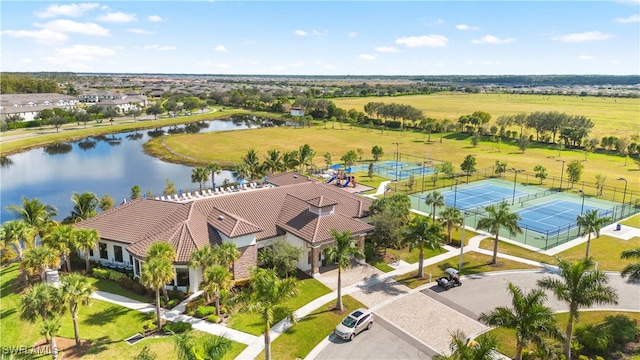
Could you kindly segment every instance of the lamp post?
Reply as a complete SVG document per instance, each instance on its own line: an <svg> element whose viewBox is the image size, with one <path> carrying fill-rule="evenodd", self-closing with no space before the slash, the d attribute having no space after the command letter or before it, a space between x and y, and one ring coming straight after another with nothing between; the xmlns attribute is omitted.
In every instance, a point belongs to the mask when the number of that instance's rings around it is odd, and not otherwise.
<svg viewBox="0 0 640 360"><path fill-rule="evenodd" d="M455 183L454 198L454 202L453 206L454 210L456 208L457 194L457 189L458 181L456 178Z"/></svg>
<svg viewBox="0 0 640 360"><path fill-rule="evenodd" d="M425 174L425 162L423 162L422 165L422 191L420 192L424 192L424 188Z"/></svg>
<svg viewBox="0 0 640 360"><path fill-rule="evenodd" d="M516 189L517 179L517 175L519 172L523 172L525 170L520 170L513 168L509 169L513 171L514 171L514 183L512 201L512 205L514 205L515 199Z"/></svg>
<svg viewBox="0 0 640 360"><path fill-rule="evenodd" d="M565 160L555 160L557 161L561 161L562 163L561 177L560 182L559 192L562 192L562 186L563 176L564 170Z"/></svg>
<svg viewBox="0 0 640 360"><path fill-rule="evenodd" d="M582 201L580 217L581 216L583 215L584 205L585 198L585 194L583 190L578 190L582 195ZM580 237L581 229L581 225L579 225L578 234Z"/></svg>
<svg viewBox="0 0 640 360"><path fill-rule="evenodd" d="M463 259L463 255L465 236L465 219L467 215L467 214L466 210L463 214L462 226L461 241L460 251L459 262L459 270L458 268L459 275L461 275L462 269Z"/></svg>
<svg viewBox="0 0 640 360"><path fill-rule="evenodd" d="M624 181L625 183L624 191L623 195L622 210L622 216L624 216L625 203L626 197L627 185L628 183L626 179L622 177L621 177L616 180Z"/></svg>
<svg viewBox="0 0 640 360"><path fill-rule="evenodd" d="M399 149L399 145L402 143L397 142L393 142L395 143L391 143L396 145L396 165L395 163L396 171L396 176L395 180L397 183L398 179L398 167Z"/></svg>

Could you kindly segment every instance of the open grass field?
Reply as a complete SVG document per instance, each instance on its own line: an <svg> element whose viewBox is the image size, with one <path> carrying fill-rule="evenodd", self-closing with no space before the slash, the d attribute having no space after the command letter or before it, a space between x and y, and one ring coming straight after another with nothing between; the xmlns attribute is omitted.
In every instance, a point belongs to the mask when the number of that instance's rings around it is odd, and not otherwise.
<svg viewBox="0 0 640 360"><path fill-rule="evenodd" d="M595 125L589 137L615 136L620 137L640 134L640 99L617 99L609 98L548 95L484 94L439 93L429 95L421 95L390 97L342 98L332 99L336 106L348 110L352 108L363 112L364 105L370 102L397 103L410 105L422 110L425 116L440 119L448 119L455 122L460 116L470 114L476 111L485 111L492 115L492 123L501 115L507 115L521 113L556 111L570 115L583 115L591 119Z"/></svg>
<svg viewBox="0 0 640 360"><path fill-rule="evenodd" d="M173 340L169 337L151 338L143 340L133 345L129 345L123 340L143 330L142 326L146 316L139 312L106 302L94 300L92 306L79 309L79 329L81 338L91 341L91 347L83 359L131 359L140 352L145 345L158 355L157 360L168 360L176 358ZM20 295L12 292L12 285L19 272L18 263L0 268L0 343L4 346L31 346L43 337L39 333L39 323L32 324L19 319ZM59 337L74 338L73 326L71 317L68 312L62 316L62 325ZM233 359L245 349L245 345L233 342L232 350L227 353L224 359ZM195 336L200 342L206 337L213 336L199 331L194 331Z"/></svg>
<svg viewBox="0 0 640 360"><path fill-rule="evenodd" d="M585 163L581 180L593 183L597 174L606 174L609 186L617 186L619 199L624 183L614 180L620 177L628 178L628 191L640 191L639 177L640 171L631 159L625 163L625 157L601 153L590 154L586 162L583 151L573 150L564 150L560 152L551 148L531 146L523 154L514 143L502 143L499 148L491 142L482 142L476 147L472 146L468 137L461 134L449 134L443 138L443 142L439 143L439 136L433 135L430 143L424 134L412 132L368 130L364 128L334 128L317 125L310 128L299 128L279 127L197 134L184 134L159 137L145 144L145 151L169 161L203 166L213 161L225 167L230 168L241 160L249 148L254 148L262 160L270 149L278 149L282 152L296 150L303 144L309 144L316 153L314 164L320 168L325 168L322 154L330 152L334 163L339 163L342 156L350 150L362 149L364 153L363 161L367 162L372 161L371 148L375 145L381 146L389 159L393 158L396 149L395 142L399 143L398 148L401 155L409 154L439 160L452 162L456 171L460 172L460 165L467 154L475 156L477 169L492 168L497 160L506 162L508 168L524 169L531 173L536 165L546 166L549 177L561 178L562 164L556 160L564 160L566 164L574 160ZM356 179L365 178L366 172L355 173ZM551 186L551 182L548 178L541 186ZM531 177L530 182L537 183L537 179ZM506 176L512 177L509 171Z"/></svg>

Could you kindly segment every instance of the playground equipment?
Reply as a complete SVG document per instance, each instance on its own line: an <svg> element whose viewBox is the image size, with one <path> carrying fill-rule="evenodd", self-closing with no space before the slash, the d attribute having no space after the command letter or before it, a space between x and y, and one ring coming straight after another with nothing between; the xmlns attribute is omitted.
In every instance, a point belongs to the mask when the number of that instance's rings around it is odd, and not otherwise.
<svg viewBox="0 0 640 360"><path fill-rule="evenodd" d="M336 186L346 187L350 186L355 187L356 183L355 176L347 175L347 173L346 173L341 170L341 171L334 173L332 177L326 182L330 184L334 182Z"/></svg>

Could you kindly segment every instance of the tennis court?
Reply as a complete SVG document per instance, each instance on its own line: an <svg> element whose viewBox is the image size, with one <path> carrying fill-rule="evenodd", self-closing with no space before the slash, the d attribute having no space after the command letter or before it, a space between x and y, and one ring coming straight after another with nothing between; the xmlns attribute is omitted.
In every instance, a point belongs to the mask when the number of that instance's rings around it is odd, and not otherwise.
<svg viewBox="0 0 640 360"><path fill-rule="evenodd" d="M594 209L598 209L598 217L612 216L612 211L589 205L582 206L580 203L557 199L538 204L516 211L522 217L518 224L523 228L544 234L555 235L551 230L557 230L568 224L575 224L578 216Z"/></svg>
<svg viewBox="0 0 640 360"><path fill-rule="evenodd" d="M373 170L376 175L387 178L393 179L404 180L408 179L412 175L415 177L432 174L435 170L432 168L424 166L421 164L398 161L387 160L373 163ZM368 172L369 166L368 164L360 164L355 167L355 171Z"/></svg>
<svg viewBox="0 0 640 360"><path fill-rule="evenodd" d="M446 206L453 207L463 210L471 209L481 207L500 202L505 201L511 202L514 197L514 193L513 189L492 184L486 183L465 187L457 186L459 188L441 193L444 195ZM516 200L520 197L529 195L530 194L516 189L515 194Z"/></svg>

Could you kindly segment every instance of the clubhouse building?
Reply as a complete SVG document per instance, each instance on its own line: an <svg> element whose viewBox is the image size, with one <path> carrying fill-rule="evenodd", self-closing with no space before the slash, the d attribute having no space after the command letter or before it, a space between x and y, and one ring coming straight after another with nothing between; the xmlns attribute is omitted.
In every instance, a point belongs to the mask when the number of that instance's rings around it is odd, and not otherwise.
<svg viewBox="0 0 640 360"><path fill-rule="evenodd" d="M129 201L75 225L80 228L89 228L97 230L100 238L97 248L90 253L90 259L116 267L128 267L136 278L140 276L142 264L150 245L158 241L168 242L176 251L177 259L173 264L176 275L173 286L183 291L195 292L203 278L201 269L187 266L192 252L201 248L228 242L236 245L240 255L233 267L233 275L236 280L249 277L249 269L258 264L258 252L277 242L285 242L303 250L296 267L311 275L318 274L324 263L322 249L333 245L332 229L340 232L349 231L357 241L359 247L364 251L364 236L374 228L367 221L371 200L350 193L339 187L321 182L290 172L269 177L267 184L260 186L252 183L233 190L209 192L187 196L162 197L156 199L142 198Z"/></svg>

